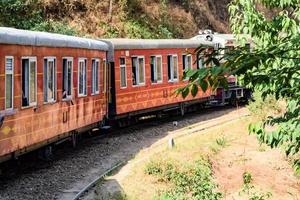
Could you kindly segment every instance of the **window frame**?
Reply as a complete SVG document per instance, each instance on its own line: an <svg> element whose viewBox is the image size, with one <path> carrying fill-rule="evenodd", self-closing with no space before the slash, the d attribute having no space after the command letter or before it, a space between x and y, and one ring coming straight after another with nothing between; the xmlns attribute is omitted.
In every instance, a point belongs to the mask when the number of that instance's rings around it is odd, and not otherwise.
<svg viewBox="0 0 300 200"><path fill-rule="evenodd" d="M77 77L78 78L77 81L77 93L78 97L84 97L88 96L87 87L87 82L88 78L87 73L88 72L87 67L88 65L87 58L81 57L79 58L78 59L77 74L78 74ZM80 80L80 72L79 74L80 64L82 61L84 64L84 69L85 67L84 74L85 80L83 81L84 85L83 89L83 93L80 93L79 87L80 83L79 84Z"/></svg>
<svg viewBox="0 0 300 200"><path fill-rule="evenodd" d="M24 109L37 106L38 99L37 98L38 94L37 93L37 57L35 56L22 56L21 59L21 90L23 93L22 88L23 90L22 86L23 82L22 77L22 68L23 60L27 60L28 58L29 66L28 64L29 70L29 85L30 83L30 64L31 62L35 62L35 73L36 71L35 76L35 97L36 101L31 103L29 102L30 100L30 92L29 90L28 106L23 106L23 98L21 94L21 108ZM29 88L30 90L30 87Z"/></svg>
<svg viewBox="0 0 300 200"><path fill-rule="evenodd" d="M197 56L199 55L196 56L197 58L196 57L197 61L197 67L196 65L197 69L199 69L205 68L204 62L204 59L201 55ZM201 66L200 64L201 61Z"/></svg>
<svg viewBox="0 0 300 200"><path fill-rule="evenodd" d="M5 89L5 94L4 99L5 97L4 104L4 110L13 110L14 108L14 56L5 56L5 87L4 85ZM12 75L12 86L11 90L12 94L11 93L12 99L11 98L12 103L12 106L9 108L6 107L6 102L7 90L6 83L7 85L6 76L8 75L6 68L6 63L7 59L12 59L12 72L8 74L10 75Z"/></svg>
<svg viewBox="0 0 300 200"><path fill-rule="evenodd" d="M54 65L54 74L53 79L55 80L52 80L54 84L54 98L53 98L49 100L48 99L48 95L47 97L47 101L45 101L45 96L44 96L46 91L44 91L45 90L45 86L43 85L43 97L44 104L49 104L57 102L57 60L55 56L47 56L43 58L43 84L46 84L45 83L45 78L44 80L45 72L45 61L47 58L47 67L49 63L49 59L51 61L53 61ZM48 82L48 79L47 80Z"/></svg>
<svg viewBox="0 0 300 200"><path fill-rule="evenodd" d="M107 86L108 88L107 80L109 80L108 77L108 71L107 67L108 69L108 64L109 64L106 59L101 60L103 61L102 65L103 69L103 94L105 94L108 90Z"/></svg>
<svg viewBox="0 0 300 200"><path fill-rule="evenodd" d="M91 67L91 95L94 95L92 96L100 94L100 86L99 88L100 82L100 67L101 65L100 58L92 58ZM97 81L95 80L94 79L93 69L94 65L93 67L93 62L97 63L98 61L98 72L95 74L98 74L98 82L94 85L94 81ZM94 91L93 88L94 90L94 86L95 88L96 87ZM98 89L97 91L96 89L97 87ZM98 87L95 86L97 85Z"/></svg>
<svg viewBox="0 0 300 200"><path fill-rule="evenodd" d="M187 70L187 69L193 69L193 58L192 54L182 54L182 59L183 71ZM192 58L191 59L191 64L190 68L188 66L188 57ZM185 55L185 60L183 59L184 57Z"/></svg>
<svg viewBox="0 0 300 200"><path fill-rule="evenodd" d="M74 79L74 58L72 57L62 57L62 81L63 79L62 84L63 84L62 86L62 90L63 88L65 83L64 80L64 75L63 77L64 71L63 60L65 59L67 61L67 65L70 60L72 64L71 69L71 95L66 95L65 99L63 95L62 96L62 101L69 101L73 99L73 95L74 91L73 93L74 81L73 83Z"/></svg>
<svg viewBox="0 0 300 200"><path fill-rule="evenodd" d="M128 84L127 83L127 76L126 61L126 57L124 56L120 56L122 57L119 57L120 74L120 88L123 89L127 88ZM125 78L124 76L125 80L125 86L122 86L122 75L121 70L122 72L121 68L123 67L125 70ZM121 58L124 59L125 62L122 66L120 61Z"/></svg>
<svg viewBox="0 0 300 200"><path fill-rule="evenodd" d="M139 76L139 68L137 65L136 70L137 77L138 83L139 84L133 85L132 83L132 87L136 87L145 86L146 84L145 68L145 56L140 56L142 55L137 56L133 55L132 57L131 55L131 67L133 67L133 61L132 63L133 58L137 58L137 62L141 57L143 60L143 72L144 82L142 83L140 83ZM132 69L131 72L132 74ZM138 61L137 63L139 63ZM132 82L133 84L133 81Z"/></svg>
<svg viewBox="0 0 300 200"><path fill-rule="evenodd" d="M160 80L156 82L152 82L152 78L150 81L151 81L151 84L159 84L163 83L163 59L162 55L150 55L150 72L151 70L151 57L155 57L155 66L156 72L154 72L154 77L156 74L156 78L157 80L157 75L158 75L157 71L158 67L157 66L157 58L159 57L161 60L161 67L160 65L161 71L161 80Z"/></svg>
<svg viewBox="0 0 300 200"><path fill-rule="evenodd" d="M171 56L171 69L170 76L171 74L171 78L170 80L168 76L168 82L171 83L178 82L179 80L179 69L178 64L179 66L178 59L178 55L176 54L168 54L167 57L170 56ZM177 59L177 77L178 78L174 79L174 72L173 61L173 57L176 57ZM167 60L167 66L168 64L168 58ZM169 69L170 68L166 69L169 70Z"/></svg>

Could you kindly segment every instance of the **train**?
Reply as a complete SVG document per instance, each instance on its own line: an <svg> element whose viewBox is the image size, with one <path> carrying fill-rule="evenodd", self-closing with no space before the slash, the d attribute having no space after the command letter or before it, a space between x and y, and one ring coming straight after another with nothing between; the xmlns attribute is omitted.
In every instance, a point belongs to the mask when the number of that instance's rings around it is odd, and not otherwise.
<svg viewBox="0 0 300 200"><path fill-rule="evenodd" d="M186 98L174 95L174 90L185 85L188 80L182 80L182 76L185 70L205 67L193 53L200 43L214 49L215 43L206 39L130 39L90 39L51 33L22 30L12 28L0 27L0 163L11 159L15 159L26 153L44 147L47 151L51 151L51 145L70 139L75 147L78 135L94 129L105 127L111 122L116 122L120 127L128 125L142 116L153 115L158 115L171 110L179 110L182 115L191 107L202 108L205 104L215 101L220 95L210 89L205 92L199 91L195 98L190 95ZM243 88L236 85L237 88Z"/></svg>

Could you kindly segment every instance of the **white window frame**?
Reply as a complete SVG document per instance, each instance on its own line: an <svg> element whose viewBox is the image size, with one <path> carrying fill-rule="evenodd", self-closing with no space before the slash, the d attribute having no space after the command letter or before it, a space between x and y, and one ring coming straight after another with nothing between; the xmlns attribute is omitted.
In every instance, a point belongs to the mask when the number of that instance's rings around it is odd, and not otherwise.
<svg viewBox="0 0 300 200"><path fill-rule="evenodd" d="M107 83L108 77L106 76L108 76L107 72L108 64L106 59L103 59L102 68L103 66L103 93L106 93L108 88L107 87Z"/></svg>
<svg viewBox="0 0 300 200"><path fill-rule="evenodd" d="M184 65L185 68L182 70L184 71L188 69L192 69L193 69L193 58L191 54L183 54L182 57L182 59L184 55L185 56L185 60L182 61ZM191 64L190 68L188 66L188 57L192 58L191 59Z"/></svg>
<svg viewBox="0 0 300 200"><path fill-rule="evenodd" d="M131 56L131 62L133 58L137 58L137 61L142 58L143 60L143 72L144 72L143 74L144 78L144 82L140 82L139 77L139 68L137 65L136 67L137 81L136 79L137 84L135 85L131 85L134 87L145 86L146 79L145 72L145 56Z"/></svg>
<svg viewBox="0 0 300 200"><path fill-rule="evenodd" d="M35 62L35 73L36 71L35 76L35 97L36 101L31 103L29 102L28 105L29 106L23 106L22 99L23 101L23 97L21 95L21 104L22 108L26 108L30 107L37 106L37 57L35 56L23 56L25 57L21 57L21 68L22 70L22 66L23 60L24 60L28 59L29 63L29 84L30 82L30 64L31 62ZM29 101L30 101L30 92L29 90L28 100ZM22 74L21 76L21 81L22 79ZM21 91L22 89L22 85L21 86ZM22 84L22 80L21 83Z"/></svg>
<svg viewBox="0 0 300 200"><path fill-rule="evenodd" d="M127 76L126 61L126 57L119 57L120 71L120 88L123 89L127 88ZM125 86L122 86L122 73L121 72L122 70L120 69L124 68L125 70L125 78L124 76L125 80ZM124 59L125 63L122 65L121 66L120 59Z"/></svg>
<svg viewBox="0 0 300 200"><path fill-rule="evenodd" d="M67 61L67 66L69 61L70 63L71 61L72 66L71 64L71 86L69 87L71 87L70 91L71 89L71 94L69 95L67 94L65 98L63 96L65 95L62 95L62 100L66 101L68 100L72 100L73 98L73 81L74 65L74 58L72 57L62 57L62 63L64 59ZM62 81L63 79L62 84L63 84L62 87L63 88L65 83L64 81L63 72L64 74L63 69L64 71L63 62L62 64ZM64 92L63 90L62 92Z"/></svg>
<svg viewBox="0 0 300 200"><path fill-rule="evenodd" d="M13 110L14 106L14 57L12 56L5 56L5 102L4 106L5 110ZM12 92L12 97L11 102L12 100L12 106L9 108L6 107L6 98L7 92L6 87L7 89L6 85L7 81L6 80L6 76L9 75L7 74L12 75L12 85L11 90L12 88L11 94ZM6 65L7 59L11 59L12 61L12 69L11 73L8 73L6 69Z"/></svg>
<svg viewBox="0 0 300 200"><path fill-rule="evenodd" d="M204 64L204 60L202 56L200 54L199 57L197 55L197 69L205 68Z"/></svg>
<svg viewBox="0 0 300 200"><path fill-rule="evenodd" d="M171 72L170 70L171 79L168 78L168 82L178 82L179 78L178 75L179 77L178 64L178 55L176 54L170 54L167 56L171 56ZM177 77L175 80L174 76L174 72L173 61L173 57L176 57L177 59Z"/></svg>
<svg viewBox="0 0 300 200"><path fill-rule="evenodd" d="M163 83L163 66L162 68L163 64L162 55L151 55L150 58L150 69L151 67L151 57L155 57L155 61L154 66L155 66L154 70L155 68L154 73L154 80L155 78L157 79L158 72L157 69L158 69L157 64L157 58L160 58L161 60L161 64L160 69L161 67L161 80L157 80L157 82L152 82L152 81L151 79L151 84L159 84ZM151 69L150 70L151 72Z"/></svg>
<svg viewBox="0 0 300 200"><path fill-rule="evenodd" d="M100 81L100 59L98 58L93 58L91 64L92 64L91 67L92 67L91 72L91 95L95 95L100 94L100 89L99 85ZM93 62L98 63L98 69L97 73L93 74L94 69L93 69L96 65L94 67ZM96 75L98 75L98 82L96 82ZM98 86L98 90L96 90L97 87L95 86Z"/></svg>
<svg viewBox="0 0 300 200"><path fill-rule="evenodd" d="M43 88L43 92L44 104L51 103L55 103L57 100L57 62L56 57L52 56L46 56L48 57L44 57L43 62L43 84L45 84L45 68L44 63L47 58L47 67L50 61L54 63L54 70L53 81L52 79L54 86L54 97L50 99L48 99L48 87L46 92L45 90L45 85ZM46 81L48 85L48 73L47 75L47 79ZM47 99L45 99L45 92L47 95Z"/></svg>
<svg viewBox="0 0 300 200"><path fill-rule="evenodd" d="M87 58L79 58L78 61L78 71L77 69L78 76L77 89L78 97L83 97L87 96L87 69L88 64L87 62ZM80 88L79 90L80 82L79 84L80 80L80 72L79 74L80 64L82 61L84 64L84 76L82 76L86 79L84 80L83 81L83 93L80 93Z"/></svg>

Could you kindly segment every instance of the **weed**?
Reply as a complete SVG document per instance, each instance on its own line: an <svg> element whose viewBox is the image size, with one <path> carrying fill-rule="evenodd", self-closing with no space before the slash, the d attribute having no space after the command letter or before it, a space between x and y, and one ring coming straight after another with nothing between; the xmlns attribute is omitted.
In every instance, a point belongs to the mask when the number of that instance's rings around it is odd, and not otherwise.
<svg viewBox="0 0 300 200"><path fill-rule="evenodd" d="M269 199L272 195L272 193L268 192L265 193L260 191L261 192L257 192L257 191L253 184L252 185L253 180L252 175L251 173L246 171L246 172L243 173L243 187L242 192L238 193L241 195L244 193L248 194L249 200L264 200Z"/></svg>
<svg viewBox="0 0 300 200"><path fill-rule="evenodd" d="M252 174L249 172L244 172L243 175L243 181L244 185L248 185L252 183L253 179L252 178Z"/></svg>
<svg viewBox="0 0 300 200"><path fill-rule="evenodd" d="M283 101L281 100L275 100L277 99L273 96L269 95L264 98L262 98L262 93L258 91L255 91L253 94L253 98L254 100L249 102L249 104L247 107L255 118L260 119L265 119L269 116L272 115L276 115L282 113L283 111L282 105L279 104Z"/></svg>
<svg viewBox="0 0 300 200"><path fill-rule="evenodd" d="M174 186L170 189L162 192L153 199L158 200L183 200L187 199L202 200L202 199L213 200L221 199L222 195L221 193L216 191L217 185L213 182L212 177L211 166L207 160L203 159L197 161L193 164L182 166L178 166L173 162L168 161L167 163L157 162L155 167L153 162L149 162L148 169L154 169L152 174L157 176L167 182ZM158 167L160 169L158 174L157 171Z"/></svg>
<svg viewBox="0 0 300 200"><path fill-rule="evenodd" d="M216 140L216 144L220 146L221 147L226 147L228 142L226 138L223 136L221 138L217 138Z"/></svg>
<svg viewBox="0 0 300 200"><path fill-rule="evenodd" d="M159 165L156 163L152 161L148 163L145 168L144 172L149 175L161 175L163 171L163 170L160 165Z"/></svg>

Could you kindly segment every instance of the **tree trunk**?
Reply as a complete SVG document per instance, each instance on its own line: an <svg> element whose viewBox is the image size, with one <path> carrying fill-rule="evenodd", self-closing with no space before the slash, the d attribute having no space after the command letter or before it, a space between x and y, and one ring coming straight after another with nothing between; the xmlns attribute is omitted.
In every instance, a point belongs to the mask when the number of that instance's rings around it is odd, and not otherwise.
<svg viewBox="0 0 300 200"><path fill-rule="evenodd" d="M108 19L110 24L112 21L112 10L113 4L113 0L110 0L109 5L109 16L108 14L109 17Z"/></svg>

